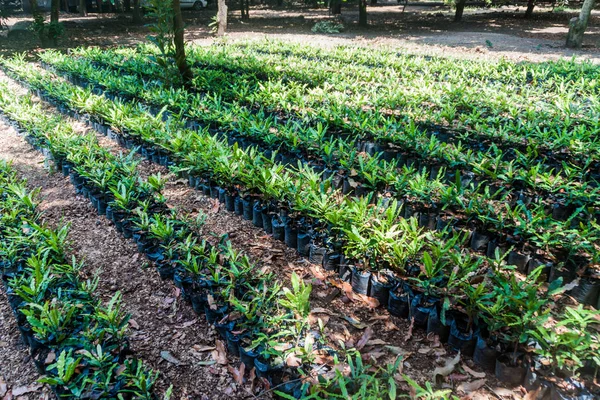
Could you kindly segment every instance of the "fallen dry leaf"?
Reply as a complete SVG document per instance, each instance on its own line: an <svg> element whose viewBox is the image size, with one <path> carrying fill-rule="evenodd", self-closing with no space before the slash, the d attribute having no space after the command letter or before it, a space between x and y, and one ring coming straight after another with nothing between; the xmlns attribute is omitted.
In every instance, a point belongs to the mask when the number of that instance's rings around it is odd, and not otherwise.
<svg viewBox="0 0 600 400"><path fill-rule="evenodd" d="M162 358L171 363L176 365L180 365L181 363L178 359L171 355L170 352L166 351L161 351L160 354Z"/></svg>
<svg viewBox="0 0 600 400"><path fill-rule="evenodd" d="M223 341L219 340L216 340L215 350L213 350L211 354L213 359L218 363L222 365L226 365L228 364L227 359L227 355Z"/></svg>
<svg viewBox="0 0 600 400"><path fill-rule="evenodd" d="M342 318L348 322L354 327L361 330L367 328L368 325L355 318L348 316L343 316Z"/></svg>
<svg viewBox="0 0 600 400"><path fill-rule="evenodd" d="M460 392L466 393L466 394L470 393L479 389L485 385L486 379L481 379L466 383L462 383L457 387L457 391Z"/></svg>
<svg viewBox="0 0 600 400"><path fill-rule="evenodd" d="M129 319L129 321L128 322L131 327L136 330L139 330L140 328L139 324L133 319Z"/></svg>
<svg viewBox="0 0 600 400"><path fill-rule="evenodd" d="M244 363L240 363L239 369L237 369L229 365L227 367L229 371L233 376L234 380L238 385L242 385L245 372L245 365Z"/></svg>
<svg viewBox="0 0 600 400"><path fill-rule="evenodd" d="M37 390L42 387L42 384L38 383L34 383L26 386L22 386L15 388L12 389L12 395L16 397L20 396L24 394L33 392Z"/></svg>
<svg viewBox="0 0 600 400"><path fill-rule="evenodd" d="M412 317L410 323L408 330L405 336L404 335L404 340L405 342L409 341L412 337L414 326L414 317Z"/></svg>
<svg viewBox="0 0 600 400"><path fill-rule="evenodd" d="M371 337L373 333L372 329L369 327L367 328L366 328L360 340L356 343L356 348L358 351L362 350L367 343Z"/></svg>
<svg viewBox="0 0 600 400"><path fill-rule="evenodd" d="M455 357L451 359L447 359L443 367L436 367L433 372L432 376L434 382L437 382L437 376L445 377L451 374L457 365L460 361L460 351Z"/></svg>
<svg viewBox="0 0 600 400"><path fill-rule="evenodd" d="M483 372L477 372L468 367L466 364L462 364L462 368L468 373L474 377L477 378L483 378L487 375Z"/></svg>
<svg viewBox="0 0 600 400"><path fill-rule="evenodd" d="M381 339L371 339L373 340L369 340L366 345L369 346L385 345L389 344Z"/></svg>
<svg viewBox="0 0 600 400"><path fill-rule="evenodd" d="M4 397L6 394L8 390L7 384L6 383L3 377L0 377L0 398Z"/></svg>
<svg viewBox="0 0 600 400"><path fill-rule="evenodd" d="M200 352L212 351L217 347L213 346L205 346L195 345L192 347L195 351Z"/></svg>
<svg viewBox="0 0 600 400"><path fill-rule="evenodd" d="M286 365L290 367L298 367L300 366L302 362L300 358L295 355L294 353L290 353L286 358Z"/></svg>
<svg viewBox="0 0 600 400"><path fill-rule="evenodd" d="M367 305L368 308L372 309L376 309L380 305L378 300L374 298L366 296L361 294L356 294L354 295Z"/></svg>
<svg viewBox="0 0 600 400"><path fill-rule="evenodd" d="M327 309L319 307L317 307L311 309L311 313L322 313L327 314L333 316L336 314Z"/></svg>
<svg viewBox="0 0 600 400"><path fill-rule="evenodd" d="M180 325L174 327L177 329L183 329L191 326L198 321L196 320L198 319L195 319L188 321Z"/></svg>

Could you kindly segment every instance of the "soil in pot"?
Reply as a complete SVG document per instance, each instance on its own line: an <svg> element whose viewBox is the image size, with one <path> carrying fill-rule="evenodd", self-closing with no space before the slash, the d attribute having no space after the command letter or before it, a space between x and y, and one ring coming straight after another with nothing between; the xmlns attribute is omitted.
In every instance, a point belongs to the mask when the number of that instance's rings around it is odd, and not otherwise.
<svg viewBox="0 0 600 400"><path fill-rule="evenodd" d="M511 360L511 356L506 354L500 356L496 359L495 370L495 375L498 380L507 384L515 386L521 385L524 379L526 372L525 368L519 359L516 364Z"/></svg>

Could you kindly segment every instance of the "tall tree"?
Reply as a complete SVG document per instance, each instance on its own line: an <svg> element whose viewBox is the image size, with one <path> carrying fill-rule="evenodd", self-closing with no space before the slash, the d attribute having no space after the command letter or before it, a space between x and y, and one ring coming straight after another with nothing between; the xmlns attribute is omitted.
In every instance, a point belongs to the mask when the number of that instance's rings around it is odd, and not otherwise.
<svg viewBox="0 0 600 400"><path fill-rule="evenodd" d="M85 0L80 0L79 3L79 14L82 16L87 16L87 1Z"/></svg>
<svg viewBox="0 0 600 400"><path fill-rule="evenodd" d="M330 0L330 11L333 15L337 15L341 14L342 1L340 0Z"/></svg>
<svg viewBox="0 0 600 400"><path fill-rule="evenodd" d="M535 5L535 0L528 0L527 9L526 8L525 18L531 18Z"/></svg>
<svg viewBox="0 0 600 400"><path fill-rule="evenodd" d="M595 4L595 0L584 0L581 11L579 17L575 17L570 20L569 25L569 31L567 37L566 46L570 48L581 48L583 41L584 32L587 28L588 23L590 16Z"/></svg>
<svg viewBox="0 0 600 400"><path fill-rule="evenodd" d="M140 0L133 0L133 22L136 23L141 23L142 21L142 15L140 5Z"/></svg>
<svg viewBox="0 0 600 400"><path fill-rule="evenodd" d="M225 35L226 30L227 26L227 12L228 8L225 0L218 0L217 5L218 5L217 18L217 36L221 36Z"/></svg>
<svg viewBox="0 0 600 400"><path fill-rule="evenodd" d="M454 21L459 23L462 19L463 14L466 2L466 0L456 0L455 5L456 8L455 13Z"/></svg>
<svg viewBox="0 0 600 400"><path fill-rule="evenodd" d="M52 0L51 3L51 15L50 22L53 23L58 23L59 18L59 14L60 0Z"/></svg>
<svg viewBox="0 0 600 400"><path fill-rule="evenodd" d="M359 2L359 26L364 27L368 26L367 11L367 0L358 0Z"/></svg>
<svg viewBox="0 0 600 400"><path fill-rule="evenodd" d="M193 77L192 71L187 62L185 50L184 35L184 27L180 4L180 0L172 0L173 12L173 28L175 51L175 59L177 67L185 85L190 85Z"/></svg>

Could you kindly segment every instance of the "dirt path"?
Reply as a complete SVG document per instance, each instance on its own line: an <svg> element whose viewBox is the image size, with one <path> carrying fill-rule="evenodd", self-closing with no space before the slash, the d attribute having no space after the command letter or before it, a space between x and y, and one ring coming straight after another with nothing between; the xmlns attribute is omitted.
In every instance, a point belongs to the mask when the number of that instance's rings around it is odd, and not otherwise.
<svg viewBox="0 0 600 400"><path fill-rule="evenodd" d="M179 298L171 282L162 282L154 269L143 269L146 265L145 258L138 253L134 243L123 238L106 218L97 216L89 201L77 195L68 180L59 174L50 174L43 168L41 155L32 149L13 129L2 122L0 126L0 159L11 161L21 176L26 178L30 188L39 187L44 221L54 227L67 223L71 226L69 237L73 252L78 258L86 260L86 271L90 276L99 272L101 282L96 294L106 301L117 291L122 291L124 307L132 316L130 337L135 354L149 366L162 372L158 384L158 393L163 392L169 385L174 384L174 399L215 399L240 398L231 378L224 367L198 365L201 360L210 359L210 353L196 353L193 346L204 347L214 345L216 336L214 329L194 314L190 306ZM7 344L0 349L0 372L9 387L18 387L35 381L38 377L32 362L28 360L27 351L19 342L14 321L8 321L12 316L7 308L6 299L3 295L0 307L0 339ZM165 351L180 361L179 365L168 362L160 354ZM44 392L38 391L31 394L35 398L42 398Z"/></svg>

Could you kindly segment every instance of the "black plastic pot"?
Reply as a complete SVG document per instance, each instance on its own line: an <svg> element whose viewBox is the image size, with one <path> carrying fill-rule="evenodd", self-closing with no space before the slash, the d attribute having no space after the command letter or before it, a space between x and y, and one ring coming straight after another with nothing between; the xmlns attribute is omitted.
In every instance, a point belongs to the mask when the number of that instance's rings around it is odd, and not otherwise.
<svg viewBox="0 0 600 400"><path fill-rule="evenodd" d="M202 190L203 195L210 197L211 197L211 191L212 193L211 186L207 184L201 184L199 185ZM200 178L197 179L200 180Z"/></svg>
<svg viewBox="0 0 600 400"><path fill-rule="evenodd" d="M253 203L249 197L242 199L243 205L243 215L244 219L248 220L252 220L253 218Z"/></svg>
<svg viewBox="0 0 600 400"><path fill-rule="evenodd" d="M378 274L372 274L368 295L378 300L379 304L385 307L388 304L390 291L393 286L392 282L388 279L387 281L382 280L380 281Z"/></svg>
<svg viewBox="0 0 600 400"><path fill-rule="evenodd" d="M254 362L255 370L258 377L267 379L269 381L274 385L281 383L281 378L283 374L283 365L270 365L268 361L262 361L260 357L257 357Z"/></svg>
<svg viewBox="0 0 600 400"><path fill-rule="evenodd" d="M494 371L496 363L497 353L496 349L488 344L487 340L479 333L477 335L475 347L473 355L473 360L476 364L485 369L489 371Z"/></svg>
<svg viewBox="0 0 600 400"><path fill-rule="evenodd" d="M220 188L218 190L218 198L220 203L225 204L226 199L227 195L226 189Z"/></svg>
<svg viewBox="0 0 600 400"><path fill-rule="evenodd" d="M263 227L264 231L268 234L272 234L273 231L272 220L271 214L269 213L268 208L265 207L262 211L262 217Z"/></svg>
<svg viewBox="0 0 600 400"><path fill-rule="evenodd" d="M495 375L498 380L507 384L516 386L521 385L524 379L526 372L525 366L521 365L514 366L510 364L508 355L502 355L496 359L495 370Z"/></svg>
<svg viewBox="0 0 600 400"><path fill-rule="evenodd" d="M258 356L258 352L252 349L246 349L243 345L239 345L239 352L241 361L246 365L246 369L250 369L255 367L254 363L256 362L254 361Z"/></svg>
<svg viewBox="0 0 600 400"><path fill-rule="evenodd" d="M524 273L527 272L527 266L530 259L529 255L520 253L515 251L511 251L508 256L507 260L507 264L515 266L517 270Z"/></svg>
<svg viewBox="0 0 600 400"><path fill-rule="evenodd" d="M501 245L495 240L491 240L487 245L486 256L493 259L495 258L495 253L497 248L499 252L499 256L503 256L506 252L507 250L505 245Z"/></svg>
<svg viewBox="0 0 600 400"><path fill-rule="evenodd" d="M309 246L309 261L313 264L320 265L324 265L324 260L327 249L323 247L318 246L313 243L312 242Z"/></svg>
<svg viewBox="0 0 600 400"><path fill-rule="evenodd" d="M414 323L416 327L426 328L428 318L430 313L435 307L438 300L421 294L417 294L412 300L410 306L410 317L414 319Z"/></svg>
<svg viewBox="0 0 600 400"><path fill-rule="evenodd" d="M371 276L371 272L364 270L360 270L356 267L352 267L352 272L351 285L354 292L360 294L367 295L369 291L369 285Z"/></svg>
<svg viewBox="0 0 600 400"><path fill-rule="evenodd" d="M294 249L297 249L297 245L298 233L296 225L294 221L290 220L288 220L285 225L285 239L284 241L287 246Z"/></svg>
<svg viewBox="0 0 600 400"><path fill-rule="evenodd" d="M240 355L240 336L232 333L233 332L228 330L226 333L226 337L227 347L228 352L237 357L241 356Z"/></svg>
<svg viewBox="0 0 600 400"><path fill-rule="evenodd" d="M468 330L465 323L459 319L456 318L451 321L450 328L450 333L448 339L448 344L456 351L460 351L464 355L471 357L473 355L476 345L477 338L473 330Z"/></svg>
<svg viewBox="0 0 600 400"><path fill-rule="evenodd" d="M486 234L478 232L479 231L474 230L472 233L470 243L471 248L476 251L487 249L487 246L490 239L489 238Z"/></svg>
<svg viewBox="0 0 600 400"><path fill-rule="evenodd" d="M400 290L402 291L392 290L390 291L388 303L387 308L391 315L401 318L408 318L410 311L410 301L411 293Z"/></svg>
<svg viewBox="0 0 600 400"><path fill-rule="evenodd" d="M262 215L263 209L264 207L257 201L256 201L253 207L253 211L252 218L253 225L259 228L263 228L263 220Z"/></svg>
<svg viewBox="0 0 600 400"><path fill-rule="evenodd" d="M189 295L190 300L191 304L194 311L197 315L200 315L204 313L206 304L207 304L207 299L206 295L197 291L194 292Z"/></svg>
<svg viewBox="0 0 600 400"><path fill-rule="evenodd" d="M272 234L274 239L282 241L285 241L285 223L278 218L278 216L274 215L271 220L272 224Z"/></svg>
<svg viewBox="0 0 600 400"><path fill-rule="evenodd" d="M210 197L213 199L219 199L219 194L220 188L217 186L211 186L210 189Z"/></svg>
<svg viewBox="0 0 600 400"><path fill-rule="evenodd" d="M226 210L230 212L234 212L235 210L235 202L237 199L237 197L229 194L226 194L225 199L225 206Z"/></svg>
<svg viewBox="0 0 600 400"><path fill-rule="evenodd" d="M309 249L311 238L311 237L308 233L302 232L298 232L297 237L297 251L298 251L300 255L305 257L309 255Z"/></svg>
<svg viewBox="0 0 600 400"><path fill-rule="evenodd" d="M342 280L346 282L350 282L352 279L352 269L344 262L340 262L339 266L338 267L338 277Z"/></svg>
<svg viewBox="0 0 600 400"><path fill-rule="evenodd" d="M237 196L234 201L234 211L236 215L243 215L243 200L241 197Z"/></svg>
<svg viewBox="0 0 600 400"><path fill-rule="evenodd" d="M442 320L440 313L441 313L441 309L437 306L430 310L429 316L427 320L427 334L432 333L438 336L441 343L447 343L450 333L450 327L453 320L452 314L446 311L445 318L445 324Z"/></svg>
<svg viewBox="0 0 600 400"><path fill-rule="evenodd" d="M219 307L215 310L212 310L208 304L206 304L204 309L207 320L210 324L213 324L224 317L227 312L228 308L227 305L222 305L224 306Z"/></svg>
<svg viewBox="0 0 600 400"><path fill-rule="evenodd" d="M233 321L229 321L221 322L219 320L215 321L214 326L217 331L219 335L223 340L227 340L227 333L233 329L235 324Z"/></svg>
<svg viewBox="0 0 600 400"><path fill-rule="evenodd" d="M570 291L570 295L578 301L583 304L591 305L596 306L599 298L600 288L600 280L587 278L581 278L579 284L575 288Z"/></svg>
<svg viewBox="0 0 600 400"><path fill-rule="evenodd" d="M336 271L340 268L339 267L341 256L340 254L333 252L327 252L324 254L323 261L323 266L325 270L330 271Z"/></svg>

